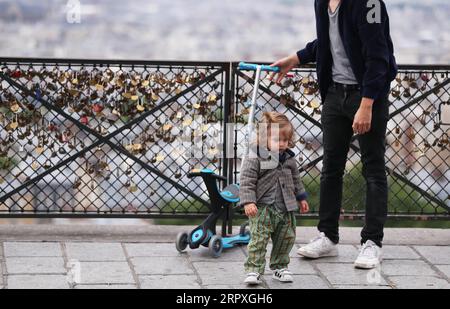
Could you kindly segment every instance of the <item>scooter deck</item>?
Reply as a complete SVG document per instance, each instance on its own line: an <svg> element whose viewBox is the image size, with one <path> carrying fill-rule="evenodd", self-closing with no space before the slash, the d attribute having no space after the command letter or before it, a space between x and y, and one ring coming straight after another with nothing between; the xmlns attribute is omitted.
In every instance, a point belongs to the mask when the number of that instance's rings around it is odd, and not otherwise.
<svg viewBox="0 0 450 309"><path fill-rule="evenodd" d="M240 235L239 233L238 235L227 237L222 238L223 248L226 249L231 248L239 244L244 245L248 244L250 240L250 235L248 234Z"/></svg>

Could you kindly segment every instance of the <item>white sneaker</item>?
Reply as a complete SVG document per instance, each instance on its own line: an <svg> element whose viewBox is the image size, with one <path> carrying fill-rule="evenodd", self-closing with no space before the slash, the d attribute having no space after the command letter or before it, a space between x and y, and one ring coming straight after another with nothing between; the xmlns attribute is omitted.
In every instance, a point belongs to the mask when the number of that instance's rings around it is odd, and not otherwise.
<svg viewBox="0 0 450 309"><path fill-rule="evenodd" d="M278 269L273 271L273 275L272 278L281 282L293 282L293 274L286 268L282 268L284 269Z"/></svg>
<svg viewBox="0 0 450 309"><path fill-rule="evenodd" d="M382 251L380 247L376 245L373 241L369 240L362 245L359 255L354 263L355 268L370 269L375 268L381 264L382 258Z"/></svg>
<svg viewBox="0 0 450 309"><path fill-rule="evenodd" d="M296 253L302 256L315 259L317 258L324 257L337 256L338 254L337 245L330 240L322 231L317 238L314 239L307 245L300 248Z"/></svg>
<svg viewBox="0 0 450 309"><path fill-rule="evenodd" d="M250 285L258 285L262 283L261 279L261 275L258 273L251 272L249 273L248 273L246 278L244 281L245 284Z"/></svg>

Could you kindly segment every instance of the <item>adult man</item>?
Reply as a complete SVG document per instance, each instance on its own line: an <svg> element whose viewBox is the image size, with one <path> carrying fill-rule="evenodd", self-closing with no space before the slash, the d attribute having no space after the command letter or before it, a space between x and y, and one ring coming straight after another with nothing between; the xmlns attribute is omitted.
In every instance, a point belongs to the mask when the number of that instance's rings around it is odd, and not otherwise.
<svg viewBox="0 0 450 309"><path fill-rule="evenodd" d="M383 230L387 214L387 180L385 162L385 137L388 118L388 94L391 82L395 77L397 70L389 28L389 19L383 0L315 0L315 6L317 39L307 44L305 48L272 64L282 68L275 81L280 82L287 72L298 65L313 62L317 62L317 73L323 104L322 114L324 159L321 179L318 236L307 245L298 250L298 254L311 258L337 255L337 244L339 240L338 225L342 200L343 178L350 143L353 135L357 133L363 166L363 174L367 185L365 225L361 233L361 251L355 262L355 267L368 269L376 267L381 261L381 248L384 234Z"/></svg>

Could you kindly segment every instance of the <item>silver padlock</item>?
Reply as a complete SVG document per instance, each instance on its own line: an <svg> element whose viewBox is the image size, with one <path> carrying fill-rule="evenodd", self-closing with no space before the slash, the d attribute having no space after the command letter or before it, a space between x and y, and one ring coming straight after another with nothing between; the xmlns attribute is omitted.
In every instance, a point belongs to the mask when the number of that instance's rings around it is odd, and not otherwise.
<svg viewBox="0 0 450 309"><path fill-rule="evenodd" d="M442 102L439 107L439 109L440 121L441 125L450 126L450 100L446 102Z"/></svg>

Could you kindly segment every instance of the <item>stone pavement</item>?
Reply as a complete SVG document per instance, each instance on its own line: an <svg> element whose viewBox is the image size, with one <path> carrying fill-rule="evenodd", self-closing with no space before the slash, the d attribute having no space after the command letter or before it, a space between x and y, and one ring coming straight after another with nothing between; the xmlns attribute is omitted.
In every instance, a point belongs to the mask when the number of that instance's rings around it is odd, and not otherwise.
<svg viewBox="0 0 450 309"><path fill-rule="evenodd" d="M161 288L199 289L220 288L246 288L243 284L243 265L246 255L246 247L239 247L224 251L221 257L216 259L210 257L206 248L188 250L181 254L176 251L173 241L179 231L189 231L192 227L168 226L135 226L45 225L0 225L0 274L0 288L32 288L83 289L106 288L146 289ZM387 229L384 250L384 262L380 268L370 271L354 269L352 264L358 253L357 241L360 228L343 228L341 234L342 242L339 246L340 256L312 261L298 257L295 252L300 245L315 235L315 228L298 227L298 242L291 253L292 258L290 268L295 273L294 284L284 284L274 281L266 274L264 284L258 288L317 289L340 288L374 288L378 289L407 288L450 288L450 230L426 229Z"/></svg>

